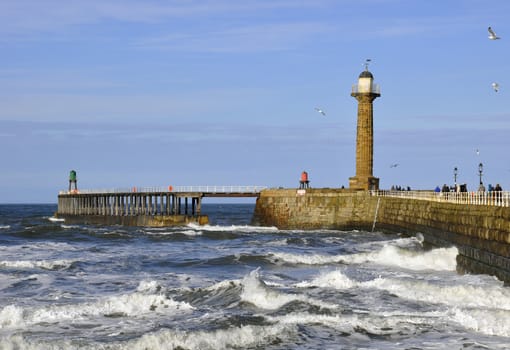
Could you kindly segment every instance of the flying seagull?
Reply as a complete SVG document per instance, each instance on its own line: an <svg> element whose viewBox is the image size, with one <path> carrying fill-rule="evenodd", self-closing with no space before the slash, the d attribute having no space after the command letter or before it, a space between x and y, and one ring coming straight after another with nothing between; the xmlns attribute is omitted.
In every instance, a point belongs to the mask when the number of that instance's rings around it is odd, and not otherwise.
<svg viewBox="0 0 510 350"><path fill-rule="evenodd" d="M324 116L326 116L326 113L321 109L316 107L315 109L316 111Z"/></svg>
<svg viewBox="0 0 510 350"><path fill-rule="evenodd" d="M476 154L479 155L480 154L479 149L476 149Z"/></svg>
<svg viewBox="0 0 510 350"><path fill-rule="evenodd" d="M495 92L498 92L499 90L499 84L495 82L494 81L491 85Z"/></svg>
<svg viewBox="0 0 510 350"><path fill-rule="evenodd" d="M488 30L489 34L488 38L491 40L495 40L500 39L492 29L489 25Z"/></svg>
<svg viewBox="0 0 510 350"><path fill-rule="evenodd" d="M391 168L395 168L400 164L396 163L395 164L391 164L390 167Z"/></svg>

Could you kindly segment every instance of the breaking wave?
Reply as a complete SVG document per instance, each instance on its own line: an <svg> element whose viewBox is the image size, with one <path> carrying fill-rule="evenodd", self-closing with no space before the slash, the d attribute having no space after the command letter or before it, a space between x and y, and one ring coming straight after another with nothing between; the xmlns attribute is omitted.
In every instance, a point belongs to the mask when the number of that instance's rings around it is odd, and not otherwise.
<svg viewBox="0 0 510 350"><path fill-rule="evenodd" d="M69 320L87 320L98 317L134 317L149 313L166 313L179 311L183 312L187 312L194 309L191 305L185 302L175 301L161 293L154 293L160 288L157 288L157 283L147 282L141 282L136 291L132 293L108 297L88 303L65 305L52 305L41 308L33 308L14 305L8 305L0 310L0 329L5 328L18 328L48 322L59 322Z"/></svg>
<svg viewBox="0 0 510 350"><path fill-rule="evenodd" d="M280 308L285 305L294 301L298 301L324 308L329 308L334 309L338 308L338 305L328 303L313 299L300 294L286 294L269 288L262 280L259 275L259 269L256 269L243 278L241 283L243 287L241 295L241 299L263 309L275 310Z"/></svg>
<svg viewBox="0 0 510 350"><path fill-rule="evenodd" d="M304 281L294 284L299 288L308 288L315 287L345 290L353 288L376 289L387 291L400 298L418 302L442 305L442 312L436 313L434 317L446 317L448 321L454 321L465 327L487 335L510 336L510 295L510 290L502 285L490 286L476 286L464 284L445 285L428 281L387 278L380 277L369 281L355 281L338 270L321 274L310 281Z"/></svg>
<svg viewBox="0 0 510 350"><path fill-rule="evenodd" d="M448 248L439 248L428 251L415 251L409 250L392 245L385 245L382 249L372 252L367 252L344 255L323 255L319 254L305 255L286 253L272 253L269 258L274 262L282 261L294 264L319 265L332 264L336 263L351 264L372 263L389 266L396 266L407 269L414 270L456 271L456 258L458 251L456 247Z"/></svg>
<svg viewBox="0 0 510 350"><path fill-rule="evenodd" d="M244 225L232 225L228 226L218 225L200 225L191 223L187 225L187 226L195 230L210 231L238 232L254 232L258 233L271 232L277 232L279 228L273 227L256 226Z"/></svg>
<svg viewBox="0 0 510 350"><path fill-rule="evenodd" d="M40 260L36 261L26 260L21 260L17 261L0 261L0 267L8 268L25 269L34 269L39 268L47 270L59 270L66 269L70 268L75 261L71 260Z"/></svg>

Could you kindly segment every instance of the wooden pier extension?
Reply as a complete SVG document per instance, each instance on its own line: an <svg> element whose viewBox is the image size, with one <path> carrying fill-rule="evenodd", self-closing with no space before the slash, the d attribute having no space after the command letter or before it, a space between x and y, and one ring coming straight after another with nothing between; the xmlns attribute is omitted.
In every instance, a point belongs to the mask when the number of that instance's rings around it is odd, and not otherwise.
<svg viewBox="0 0 510 350"><path fill-rule="evenodd" d="M208 224L208 216L201 213L203 197L258 197L261 190L265 188L260 186L186 186L174 188L170 186L166 188L142 188L95 190L61 191L58 196L58 209L55 216L63 219L68 223L98 224L158 227L178 225L184 225L189 223Z"/></svg>

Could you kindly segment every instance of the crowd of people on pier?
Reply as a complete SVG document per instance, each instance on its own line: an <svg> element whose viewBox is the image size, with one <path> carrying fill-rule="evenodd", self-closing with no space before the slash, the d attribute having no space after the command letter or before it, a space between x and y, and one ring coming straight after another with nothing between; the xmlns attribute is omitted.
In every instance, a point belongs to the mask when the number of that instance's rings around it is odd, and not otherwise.
<svg viewBox="0 0 510 350"><path fill-rule="evenodd" d="M402 186L396 185L398 186L392 185L390 189L392 191L411 191L411 187L409 186Z"/></svg>
<svg viewBox="0 0 510 350"><path fill-rule="evenodd" d="M467 184L457 184L453 186L449 186L445 184L440 188L438 185L435 189L435 192L439 193L439 192L443 193L454 192L468 192L467 188ZM499 192L504 191L499 183L494 186L491 184L488 185L487 192ZM477 191L478 192L486 192L485 187L481 183Z"/></svg>

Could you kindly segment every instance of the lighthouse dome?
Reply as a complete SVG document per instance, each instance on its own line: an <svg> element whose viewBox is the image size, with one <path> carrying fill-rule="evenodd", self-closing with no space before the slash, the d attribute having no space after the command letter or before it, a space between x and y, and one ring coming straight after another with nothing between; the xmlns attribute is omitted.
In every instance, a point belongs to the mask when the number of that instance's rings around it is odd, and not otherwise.
<svg viewBox="0 0 510 350"><path fill-rule="evenodd" d="M364 71L360 73L359 78L369 78L373 79L373 76L371 72L367 70Z"/></svg>

